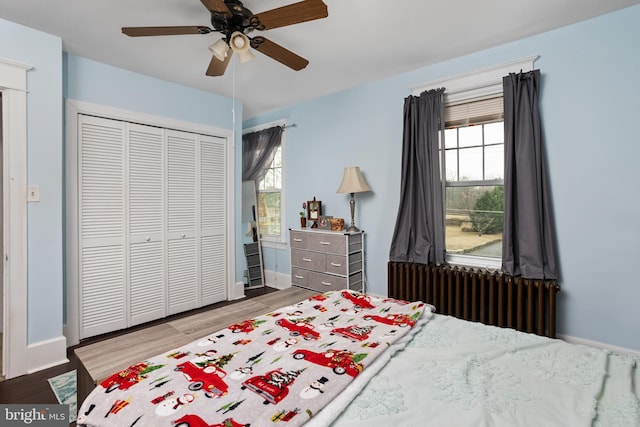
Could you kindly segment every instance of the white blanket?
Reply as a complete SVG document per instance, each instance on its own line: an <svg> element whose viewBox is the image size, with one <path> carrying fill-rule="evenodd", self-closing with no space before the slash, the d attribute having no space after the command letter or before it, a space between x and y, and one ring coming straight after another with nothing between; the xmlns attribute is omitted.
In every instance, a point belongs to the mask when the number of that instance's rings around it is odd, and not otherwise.
<svg viewBox="0 0 640 427"><path fill-rule="evenodd" d="M640 385L640 360L589 347L571 344L513 330L489 326L441 315L434 315L431 321L418 331L404 350L398 352L369 383L332 425L336 427L375 426L506 426L566 427L581 426L640 426L640 400L638 396Z"/></svg>

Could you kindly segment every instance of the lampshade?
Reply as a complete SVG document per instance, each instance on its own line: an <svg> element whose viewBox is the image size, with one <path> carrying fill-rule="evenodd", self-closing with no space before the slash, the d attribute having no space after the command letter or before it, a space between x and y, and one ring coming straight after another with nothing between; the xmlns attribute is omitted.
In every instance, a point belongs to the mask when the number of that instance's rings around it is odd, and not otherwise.
<svg viewBox="0 0 640 427"><path fill-rule="evenodd" d="M250 46L250 42L248 37L244 34L240 32L236 31L231 35L230 40L230 45L233 50L238 54L239 62L244 63L254 58L254 56L249 50Z"/></svg>
<svg viewBox="0 0 640 427"><path fill-rule="evenodd" d="M217 41L209 47L210 50L217 59L221 61L224 61L227 55L227 52L229 48L228 44L223 40L225 39L220 39Z"/></svg>
<svg viewBox="0 0 640 427"><path fill-rule="evenodd" d="M369 187L361 173L359 167L345 167L344 172L342 183L336 192L339 193L355 193L362 192L371 191L370 187Z"/></svg>

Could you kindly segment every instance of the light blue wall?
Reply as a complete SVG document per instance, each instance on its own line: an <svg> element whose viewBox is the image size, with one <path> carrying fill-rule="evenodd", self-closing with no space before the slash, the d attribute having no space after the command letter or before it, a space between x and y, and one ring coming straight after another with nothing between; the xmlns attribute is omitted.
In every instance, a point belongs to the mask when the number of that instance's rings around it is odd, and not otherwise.
<svg viewBox="0 0 640 427"><path fill-rule="evenodd" d="M386 294L386 265L399 199L403 101L414 85L537 54L541 58L535 63L542 73L541 108L557 227L557 236L562 273L562 290L559 296L559 333L640 351L640 286L634 273L640 254L640 182L637 165L640 154L637 120L639 115L640 83L635 70L640 69L640 50L636 47L640 36L640 5L595 19L324 97L245 121L244 128L284 118L298 127L288 129L285 158L287 227L296 227L301 202L315 196L322 201L325 214L349 218L348 196L336 194L344 166L359 165L373 192L357 195L356 224L367 232L366 247L368 286L372 292ZM289 252L265 249L266 267L288 274Z"/></svg>
<svg viewBox="0 0 640 427"><path fill-rule="evenodd" d="M65 54L66 70L65 82L66 98L79 100L122 109L226 129L232 129L232 99L157 79L74 55Z"/></svg>
<svg viewBox="0 0 640 427"><path fill-rule="evenodd" d="M62 127L62 46L60 38L0 19L0 57L32 65L33 69L27 73L28 92L27 98L27 179L29 184L40 185L40 202L28 204L27 230L28 234L28 311L27 315L28 331L28 344L62 336L63 302L62 259L63 250L62 237L63 180L62 161L63 152Z"/></svg>

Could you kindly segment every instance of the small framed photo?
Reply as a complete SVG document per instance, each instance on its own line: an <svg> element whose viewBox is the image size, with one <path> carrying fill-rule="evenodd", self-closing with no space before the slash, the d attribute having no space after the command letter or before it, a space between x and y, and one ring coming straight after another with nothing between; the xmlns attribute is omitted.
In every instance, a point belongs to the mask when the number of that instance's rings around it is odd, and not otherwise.
<svg viewBox="0 0 640 427"><path fill-rule="evenodd" d="M321 201L317 201L314 196L314 200L310 201L307 202L307 215L309 220L316 221L319 219L322 214L322 206Z"/></svg>
<svg viewBox="0 0 640 427"><path fill-rule="evenodd" d="M331 229L331 222L332 216L320 216L318 224L318 228L321 229Z"/></svg>

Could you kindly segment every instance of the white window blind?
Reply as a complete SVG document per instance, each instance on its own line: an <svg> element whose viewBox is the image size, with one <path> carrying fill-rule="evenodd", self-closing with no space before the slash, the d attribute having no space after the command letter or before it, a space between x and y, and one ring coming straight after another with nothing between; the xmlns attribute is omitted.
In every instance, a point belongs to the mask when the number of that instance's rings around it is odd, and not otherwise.
<svg viewBox="0 0 640 427"><path fill-rule="evenodd" d="M483 124L503 120L504 115L503 96L499 96L478 100L474 100L447 105L445 109L445 127L455 127L464 126L472 124Z"/></svg>

